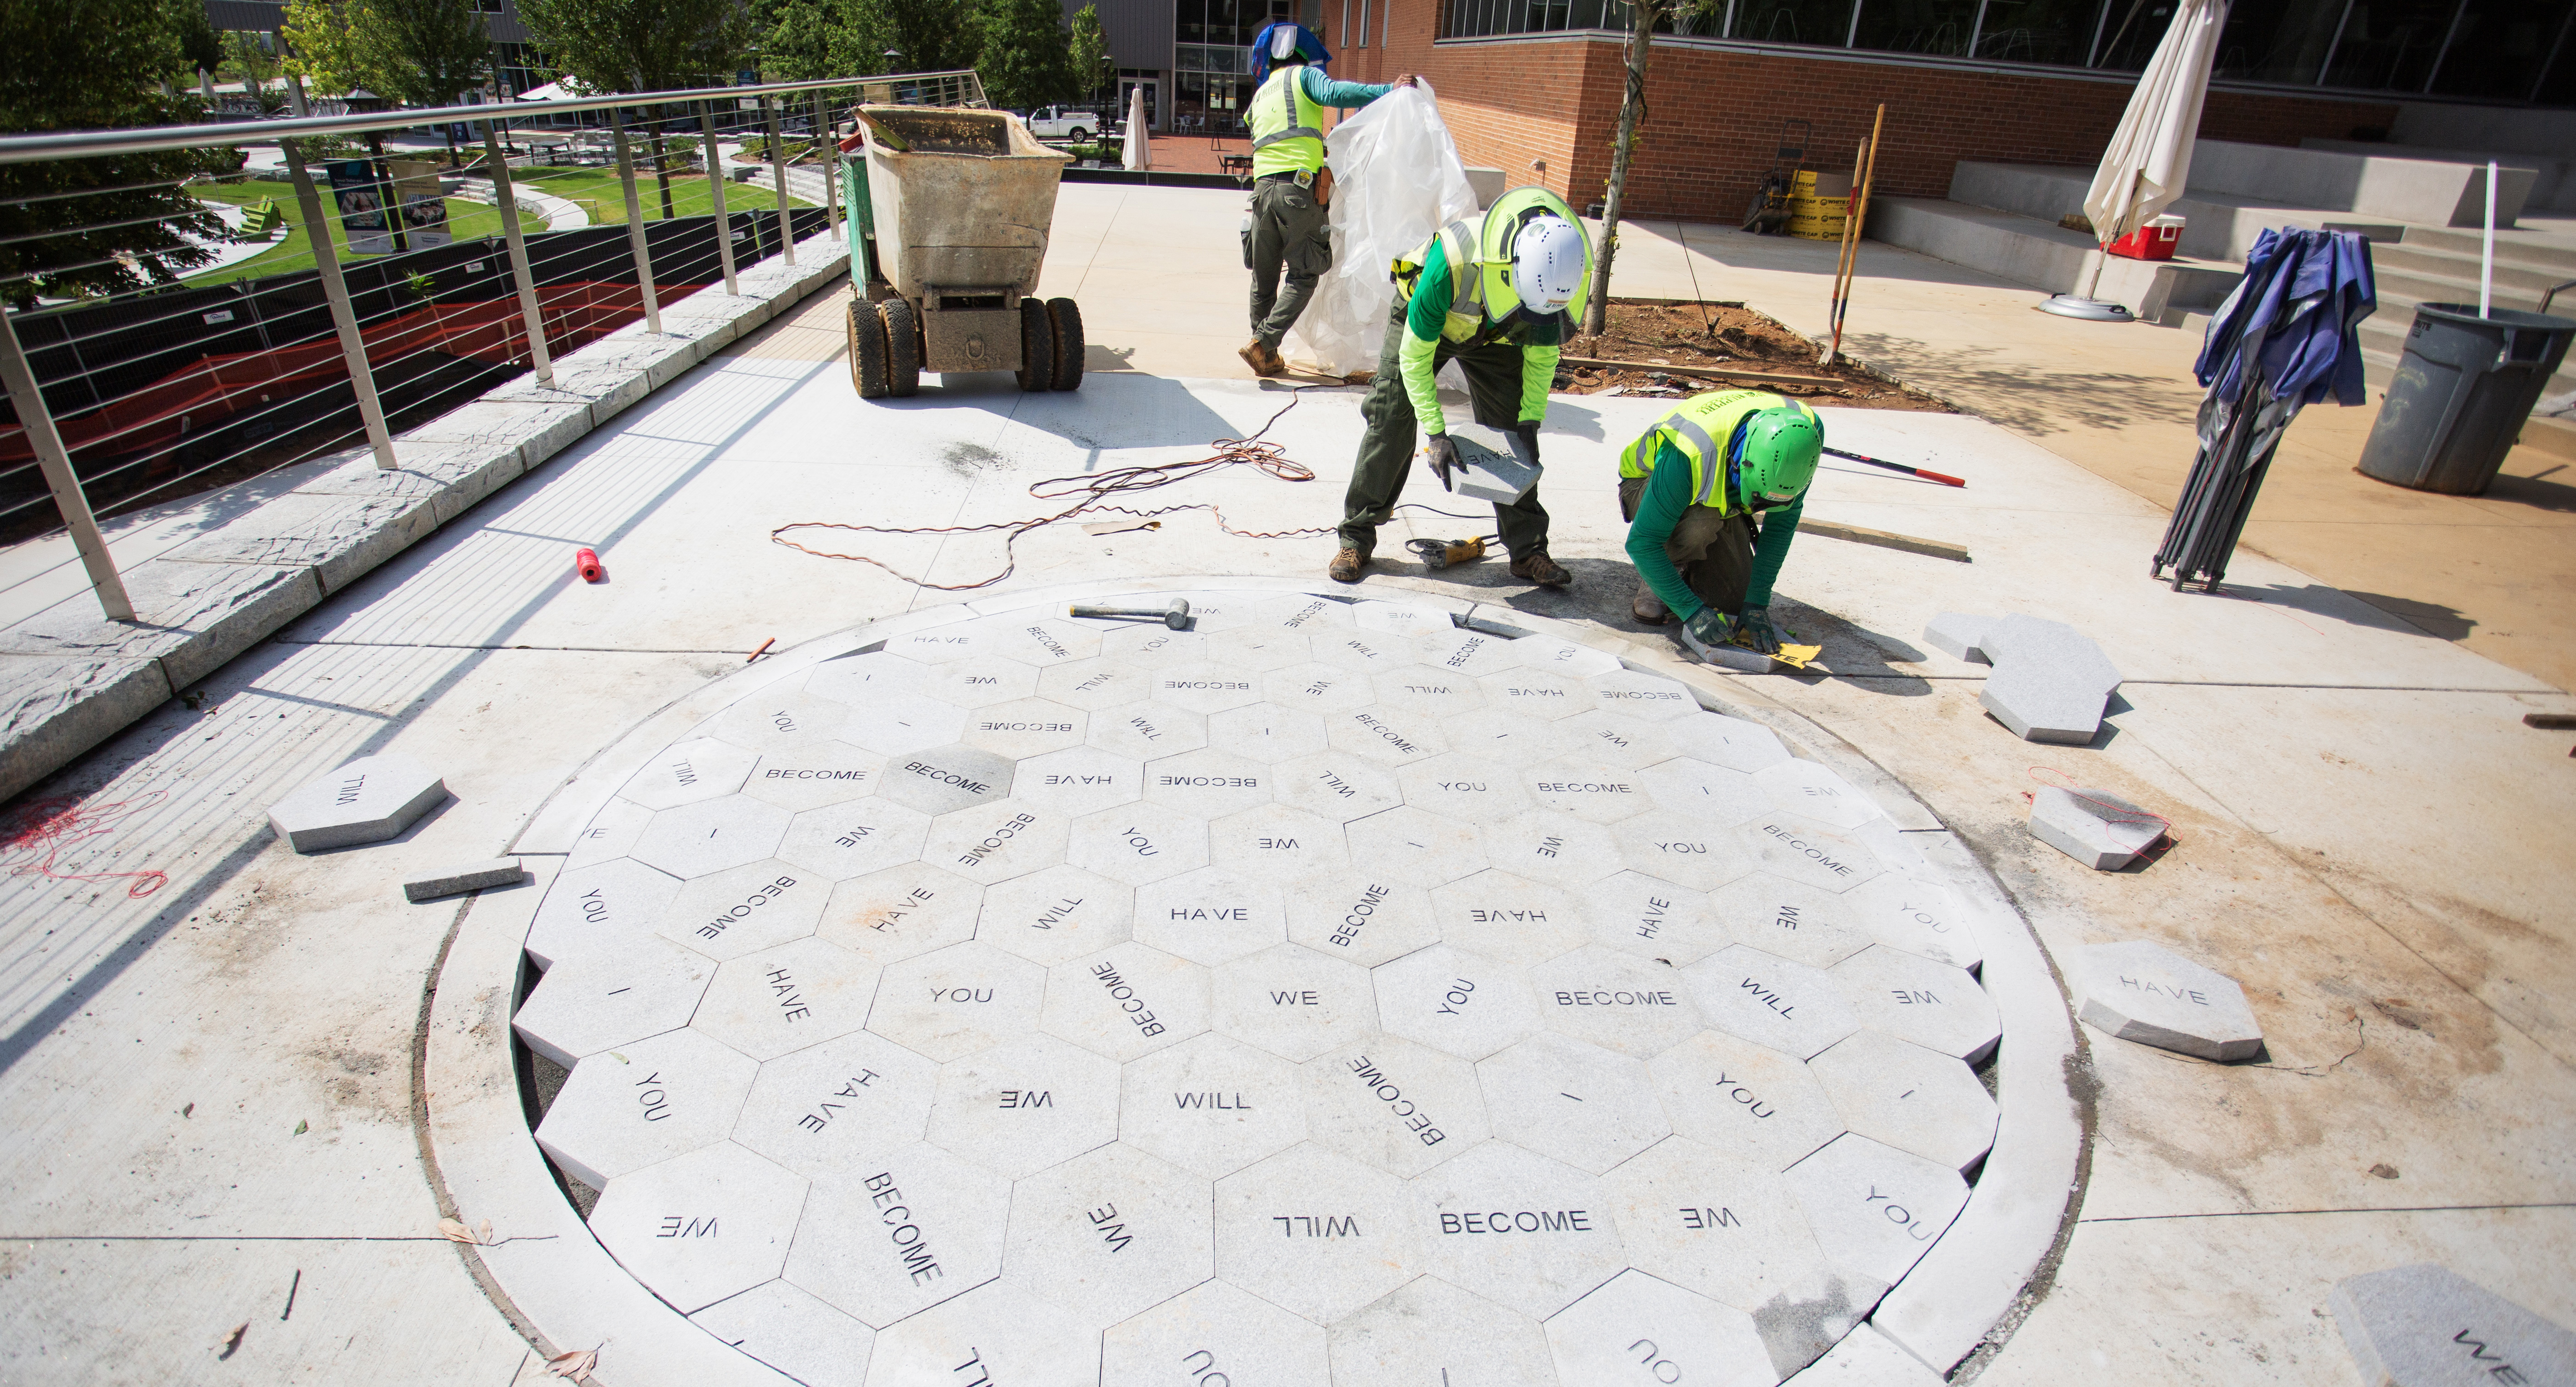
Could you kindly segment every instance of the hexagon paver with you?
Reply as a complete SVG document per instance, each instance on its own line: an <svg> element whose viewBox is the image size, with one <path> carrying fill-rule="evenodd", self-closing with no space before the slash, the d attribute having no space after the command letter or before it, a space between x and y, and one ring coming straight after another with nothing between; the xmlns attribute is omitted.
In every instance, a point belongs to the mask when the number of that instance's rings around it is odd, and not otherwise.
<svg viewBox="0 0 2576 1387"><path fill-rule="evenodd" d="M1834 1348L1957 1217L1999 1124L1977 1072L2003 1045L2001 1012L1976 973L1988 917L1893 830L1867 785L1801 757L1768 726L1701 707L1710 677L1669 678L1577 641L1500 633L1461 607L1259 589L1189 592L1196 630L1070 618L1058 602L916 616L879 650L860 632L807 671L757 665L672 741L620 751L623 780L577 829L525 941L544 976L512 1020L524 1044L570 1072L539 1120L538 1145L566 1178L604 1192L590 1224L628 1273L744 1355L833 1387L969 1381L1379 1382L1780 1381Z"/></svg>

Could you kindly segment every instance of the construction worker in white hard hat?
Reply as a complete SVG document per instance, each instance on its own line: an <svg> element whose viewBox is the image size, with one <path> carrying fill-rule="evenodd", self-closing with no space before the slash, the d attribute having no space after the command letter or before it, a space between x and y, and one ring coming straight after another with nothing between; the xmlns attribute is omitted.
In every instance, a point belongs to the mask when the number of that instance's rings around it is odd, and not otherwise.
<svg viewBox="0 0 2576 1387"><path fill-rule="evenodd" d="M1244 114L1253 139L1254 188L1251 223L1244 241L1245 262L1252 275L1250 316L1253 339L1238 352L1257 376L1273 376L1287 369L1277 347L1305 309L1333 257L1327 226L1331 181L1323 135L1323 108L1362 108L1399 85L1412 85L1409 73L1384 86L1334 81L1323 72L1331 56L1314 34L1293 22L1268 24L1255 38L1252 60L1259 85Z"/></svg>
<svg viewBox="0 0 2576 1387"><path fill-rule="evenodd" d="M1438 367L1455 359L1468 381L1477 424L1521 432L1534 457L1562 342L1572 332L1569 306L1582 302L1592 266L1588 236L1563 200L1542 188L1524 187L1502 194L1480 220L1453 222L1390 268L1398 291L1373 384L1363 405L1364 431L1329 577L1355 583L1372 556L1377 528L1391 516L1409 475L1417 424L1428 437L1427 458L1445 488L1458 457L1433 382ZM1501 540L1511 556L1511 576L1556 589L1574 581L1548 554L1548 516L1534 488L1513 503L1495 505Z"/></svg>
<svg viewBox="0 0 2576 1387"><path fill-rule="evenodd" d="M1822 420L1805 404L1762 390L1736 389L1698 394L1667 413L1621 453L1618 495L1623 517L1631 522L1625 547L1641 578L1631 611L1645 625L1683 622L1679 638L1688 651L1706 661L1711 647L1735 642L1763 654L1778 654L1782 642L1768 611L1772 590L1794 539L1806 493L1818 471L1824 436Z"/></svg>

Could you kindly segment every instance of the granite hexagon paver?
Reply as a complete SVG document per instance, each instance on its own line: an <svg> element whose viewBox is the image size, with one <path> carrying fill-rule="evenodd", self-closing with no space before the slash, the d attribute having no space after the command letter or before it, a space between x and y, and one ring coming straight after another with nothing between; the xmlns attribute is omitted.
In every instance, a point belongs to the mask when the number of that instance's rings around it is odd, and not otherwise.
<svg viewBox="0 0 2576 1387"><path fill-rule="evenodd" d="M562 872L551 885L530 926L525 948L541 965L551 967L580 952L617 946L652 936L655 927L684 885L679 879L632 859L621 858Z"/></svg>
<svg viewBox="0 0 2576 1387"><path fill-rule="evenodd" d="M1826 1258L1850 1280L1891 1285L1901 1279L1965 1206L1969 1191L1966 1182L1949 1166L1888 1147L1855 1133L1846 1133L1789 1169L1784 1178Z"/></svg>
<svg viewBox="0 0 2576 1387"><path fill-rule="evenodd" d="M1773 814L1733 830L1764 871L1837 893L1859 886L1882 874L1884 869L1873 853L1852 837L1795 816Z"/></svg>
<svg viewBox="0 0 2576 1387"><path fill-rule="evenodd" d="M880 1036L862 1030L763 1062L730 1136L736 1142L809 1179L855 1181L878 1168L874 1163L923 1137L938 1066Z"/></svg>
<svg viewBox="0 0 2576 1387"><path fill-rule="evenodd" d="M792 811L747 795L729 795L655 813L630 850L632 858L684 880L760 861L776 854L791 824Z"/></svg>
<svg viewBox="0 0 2576 1387"><path fill-rule="evenodd" d="M1450 815L1481 823L1494 823L1534 807L1534 802L1510 767L1460 752L1450 752L1401 767L1395 776L1407 804L1435 813Z"/></svg>
<svg viewBox="0 0 2576 1387"><path fill-rule="evenodd" d="M1040 1021L1046 1032L1123 1063L1205 1032L1209 1023L1208 976L1205 968L1134 940L1053 968Z"/></svg>
<svg viewBox="0 0 2576 1387"><path fill-rule="evenodd" d="M1582 674L1520 665L1484 675L1478 681L1489 705L1546 722L1594 714L1600 707L1598 695ZM1576 733L1578 743L1587 746L1609 745L1618 735L1635 729L1595 722Z"/></svg>
<svg viewBox="0 0 2576 1387"><path fill-rule="evenodd" d="M1704 1031L1647 1062L1651 1077L1677 1132L1736 1161L1774 1172L1787 1168L1844 1132L1843 1120L1824 1087L1806 1065L1793 1056L1717 1031Z"/></svg>
<svg viewBox="0 0 2576 1387"><path fill-rule="evenodd" d="M1153 684L1150 668L1103 655L1050 666L1041 672L1037 696L1059 704L1089 712L1099 712L1118 705L1145 701L1151 695Z"/></svg>
<svg viewBox="0 0 2576 1387"><path fill-rule="evenodd" d="M1591 944L1534 966L1530 973L1544 1022L1553 1031L1640 1059L1651 1058L1704 1029L1678 968L1653 960Z"/></svg>
<svg viewBox="0 0 2576 1387"><path fill-rule="evenodd" d="M1140 761L1095 747L1083 746L1030 758L1014 768L1013 797L1075 818L1141 799L1144 767Z"/></svg>
<svg viewBox="0 0 2576 1387"><path fill-rule="evenodd" d="M888 756L841 741L815 737L764 750L743 790L745 796L796 812L840 804L871 794L881 782Z"/></svg>
<svg viewBox="0 0 2576 1387"><path fill-rule="evenodd" d="M839 883L832 891L815 933L881 967L973 938L983 888L938 868L917 862L893 867Z"/></svg>
<svg viewBox="0 0 2576 1387"><path fill-rule="evenodd" d="M1709 908L1723 932L1731 940L1815 968L1829 968L1874 945L1873 935L1862 927L1861 901L1766 872L1756 872L1730 883L1709 898Z"/></svg>
<svg viewBox="0 0 2576 1387"><path fill-rule="evenodd" d="M1652 721L1666 721L1693 716L1701 711L1697 699L1686 687L1675 681L1624 669L1586 677L1602 707Z"/></svg>
<svg viewBox="0 0 2576 1387"><path fill-rule="evenodd" d="M1275 1380L1285 1383L1325 1383L1330 1373L1324 1328L1221 1280L1210 1280L1108 1330L1103 1337L1100 1379L1103 1383L1148 1383L1157 1375L1193 1374L1202 1381L1213 1373L1222 1387L1240 1373L1246 1381Z"/></svg>
<svg viewBox="0 0 2576 1387"><path fill-rule="evenodd" d="M535 1135L540 1147L571 1178L597 1190L616 1177L722 1141L730 1133L758 1069L755 1061L694 1030L680 1029L588 1057L575 1067L548 1107Z"/></svg>
<svg viewBox="0 0 2576 1387"><path fill-rule="evenodd" d="M1385 811L1402 803L1401 789L1391 772L1352 753L1329 751L1279 764L1272 772L1277 802L1335 822L1347 822Z"/></svg>
<svg viewBox="0 0 2576 1387"><path fill-rule="evenodd" d="M1494 1125L1504 1139L1596 1175L1619 1165L1673 1131L1644 1063L1557 1033L1540 1033L1478 1062L1476 1068Z"/></svg>
<svg viewBox="0 0 2576 1387"><path fill-rule="evenodd" d="M1452 749L1442 729L1442 719L1436 714L1390 708L1382 702L1326 718L1326 734L1329 747L1392 768L1428 759Z"/></svg>
<svg viewBox="0 0 2576 1387"><path fill-rule="evenodd" d="M1965 1173L1974 1169L1994 1143L1998 1108L1968 1065L1958 1059L1877 1031L1862 1030L1809 1059L1809 1069L1824 1086L1848 1131Z"/></svg>
<svg viewBox="0 0 2576 1387"><path fill-rule="evenodd" d="M973 654L933 665L917 680L916 692L959 709L978 710L1034 696L1038 679L1038 669L1021 661L996 655Z"/></svg>
<svg viewBox="0 0 2576 1387"><path fill-rule="evenodd" d="M807 1198L806 1225L816 1230L847 1230L844 1235L799 1237L784 1265L785 1279L859 1320L881 1330L960 1295L999 1274L1011 1191L1005 1178L929 1143L912 1143L860 1164L851 1173L817 1180Z"/></svg>
<svg viewBox="0 0 2576 1387"><path fill-rule="evenodd" d="M1490 869L1437 888L1431 894L1434 920L1445 942L1497 958L1536 963L1581 947L1588 939L1588 925L1577 894L1500 869Z"/></svg>
<svg viewBox="0 0 2576 1387"><path fill-rule="evenodd" d="M1658 809L1621 822L1616 828L1620 860L1628 869L1710 893L1755 871L1756 859L1740 838L1713 817Z"/></svg>
<svg viewBox="0 0 2576 1387"><path fill-rule="evenodd" d="M1388 1034L1407 1038L1469 1061L1481 1059L1538 1031L1543 1021L1527 968L1502 959L1519 954L1488 956L1443 943L1372 969L1381 1025Z"/></svg>
<svg viewBox="0 0 2576 1387"><path fill-rule="evenodd" d="M1355 674L1370 675L1400 669L1417 661L1419 652L1415 642L1403 633L1360 629L1311 632L1310 652L1314 662Z"/></svg>
<svg viewBox="0 0 2576 1387"><path fill-rule="evenodd" d="M1828 973L1842 988L1865 1026L1975 1065L1992 1053L2000 1038L2000 1013L1975 977L1960 969L1885 946L1871 946L1834 965Z"/></svg>
<svg viewBox="0 0 2576 1387"><path fill-rule="evenodd" d="M833 889L831 880L774 858L702 876L686 883L661 914L658 933L718 960L728 960L813 934Z"/></svg>
<svg viewBox="0 0 2576 1387"><path fill-rule="evenodd" d="M1087 745L1130 761L1148 762L1206 747L1208 741L1205 714L1150 701L1117 705L1101 710L1090 717Z"/></svg>
<svg viewBox="0 0 2576 1387"><path fill-rule="evenodd" d="M382 841L399 835L449 796L440 776L412 758L394 752L356 758L293 791L273 805L268 815L273 831L299 854Z"/></svg>
<svg viewBox="0 0 2576 1387"><path fill-rule="evenodd" d="M1206 1179L1222 1178L1304 1140L1308 1132L1297 1064L1221 1034L1206 1034L1153 1053L1121 1067L1120 1139Z"/></svg>
<svg viewBox="0 0 2576 1387"><path fill-rule="evenodd" d="M1487 699L1479 681L1455 672L1414 664L1372 674L1371 681L1378 693L1377 705L1393 713L1436 720L1486 707Z"/></svg>
<svg viewBox="0 0 2576 1387"><path fill-rule="evenodd" d="M1594 1176L1506 1141L1492 1141L1449 1162L1417 1183L1431 1229L1431 1274L1542 1321L1619 1273L1629 1262L1614 1217Z"/></svg>
<svg viewBox="0 0 2576 1387"><path fill-rule="evenodd" d="M1095 1334L1210 1278L1214 1266L1210 1183L1125 1143L1112 1143L1016 1182L1002 1277L1067 1310Z"/></svg>
<svg viewBox="0 0 2576 1387"><path fill-rule="evenodd" d="M942 1066L929 1118L928 1140L941 1148L1009 1178L1021 1179L1116 1139L1119 1093L1118 1062L1048 1034L1026 1034Z"/></svg>
<svg viewBox="0 0 2576 1387"><path fill-rule="evenodd" d="M699 733L765 754L835 737L852 712L850 704L801 689L801 680L784 680L749 695L701 725Z"/></svg>
<svg viewBox="0 0 2576 1387"><path fill-rule="evenodd" d="M1428 893L1418 887L1396 884L1396 877L1353 870L1330 874L1289 889L1285 901L1290 941L1329 957L1343 960L1369 968L1440 941Z"/></svg>
<svg viewBox="0 0 2576 1387"><path fill-rule="evenodd" d="M665 810L740 791L758 758L758 753L724 741L702 738L678 743L654 755L619 788L620 796L650 809Z"/></svg>
<svg viewBox="0 0 2576 1387"><path fill-rule="evenodd" d="M1152 697L1153 701L1203 716L1260 701L1261 695L1256 672L1223 662L1212 648L1205 659L1168 665L1157 672Z"/></svg>
<svg viewBox="0 0 2576 1387"><path fill-rule="evenodd" d="M1742 773L1755 773L1792 758L1776 733L1758 723L1713 712L1705 712L1670 722L1665 729L1686 754L1711 764Z"/></svg>
<svg viewBox="0 0 2576 1387"><path fill-rule="evenodd" d="M975 938L1038 964L1052 966L1094 953L1131 938L1135 893L1132 887L1071 866L1059 865L987 889L974 931Z"/></svg>
<svg viewBox="0 0 2576 1387"><path fill-rule="evenodd" d="M1137 939L1159 950L1211 967L1280 944L1287 938L1283 888L1275 881L1217 865L1151 883L1135 892L1134 932Z"/></svg>
<svg viewBox="0 0 2576 1387"><path fill-rule="evenodd" d="M2530 1384L2576 1381L2576 1334L2436 1263L2417 1263L2338 1280L2327 1302L2364 1382L2374 1387L2466 1387L2470 1384Z"/></svg>
<svg viewBox="0 0 2576 1387"><path fill-rule="evenodd" d="M690 1025L757 1060L769 1060L864 1028L880 971L877 965L846 949L818 938L808 937L731 959L720 965Z"/></svg>
<svg viewBox="0 0 2576 1387"><path fill-rule="evenodd" d="M1331 1327L1328 1337L1334 1383L1362 1387L1393 1387L1416 1383L1549 1383L1553 1374L1552 1360L1541 1327L1531 1318L1432 1276L1423 1276ZM1441 1325L1441 1334L1424 1334L1425 1325Z"/></svg>
<svg viewBox="0 0 2576 1387"><path fill-rule="evenodd" d="M1139 803L1091 813L1074 821L1065 849L1065 860L1075 866L1137 887L1204 867L1209 861L1207 824L1203 819L1162 805Z"/></svg>
<svg viewBox="0 0 2576 1387"><path fill-rule="evenodd" d="M1522 770L1572 753L1579 748L1578 734L1561 722L1490 706L1484 710L1451 717L1444 726L1452 750Z"/></svg>
<svg viewBox="0 0 2576 1387"><path fill-rule="evenodd" d="M786 1259L806 1198L808 1181L735 1144L723 1143L613 1178L587 1218L590 1230L627 1271L682 1314L689 1314L775 1278Z"/></svg>
<svg viewBox="0 0 2576 1387"><path fill-rule="evenodd" d="M1965 970L1981 966L1983 953L1974 911L1954 889L1889 872L1848 893L1847 899L1858 913L1861 925L1877 942Z"/></svg>
<svg viewBox="0 0 2576 1387"><path fill-rule="evenodd" d="M1532 809L1500 822L1486 822L1482 828L1488 859L1496 868L1527 879L1589 895L1599 881L1620 871L1619 837L1620 831L1551 809Z"/></svg>
<svg viewBox="0 0 2576 1387"><path fill-rule="evenodd" d="M1407 1180L1477 1145L1491 1135L1489 1114L1472 1065L1465 1060L1392 1035L1381 1035L1307 1062L1301 1070L1311 1140Z"/></svg>
<svg viewBox="0 0 2576 1387"><path fill-rule="evenodd" d="M1272 802L1272 773L1269 764L1215 746L1151 760L1145 765L1144 798L1147 803L1165 806L1204 819L1210 819Z"/></svg>
<svg viewBox="0 0 2576 1387"><path fill-rule="evenodd" d="M1613 1382L1625 1377L1638 1381L1709 1382L1721 1387L1773 1387L1780 1379L1749 1314L1630 1268L1546 1321L1544 1327L1561 1382Z"/></svg>
<svg viewBox="0 0 2576 1387"><path fill-rule="evenodd" d="M953 743L898 754L889 759L879 790L882 797L935 817L963 810L988 807L1005 801L1013 788L1014 768L1011 761L983 750Z"/></svg>
<svg viewBox="0 0 2576 1387"><path fill-rule="evenodd" d="M868 1028L935 1061L953 1061L1034 1030L1044 998L1047 974L1042 967L979 941L967 941L892 964L882 973Z"/></svg>
<svg viewBox="0 0 2576 1387"><path fill-rule="evenodd" d="M2065 966L2079 1019L2108 1035L2221 1062L2250 1058L2262 1049L2262 1032L2237 982L2147 940L2077 948Z"/></svg>
<svg viewBox="0 0 2576 1387"><path fill-rule="evenodd" d="M1417 1276L1429 1259L1420 1207L1400 1177L1309 1140L1216 1181L1214 1204L1215 1266L1219 1279L1320 1325L1342 1319Z"/></svg>
<svg viewBox="0 0 2576 1387"><path fill-rule="evenodd" d="M843 741L896 758L906 758L956 743L967 722L966 710L916 693L888 691L869 694L843 723L838 734Z"/></svg>
<svg viewBox="0 0 2576 1387"><path fill-rule="evenodd" d="M1682 970L1702 1014L1713 1027L1803 1060L1810 1057L1858 1029L1859 1020L1838 986L1821 970L1736 944Z"/></svg>
<svg viewBox="0 0 2576 1387"><path fill-rule="evenodd" d="M908 1384L1071 1383L1088 1381L1098 1373L1098 1333L1096 1327L1009 1282L997 1279L963 1292L878 1334L869 1359L870 1381L904 1387Z"/></svg>
<svg viewBox="0 0 2576 1387"><path fill-rule="evenodd" d="M1207 646L1207 662L1237 671L1258 674L1309 662L1310 644L1306 631L1269 624L1256 624L1212 633Z"/></svg>
<svg viewBox="0 0 2576 1387"><path fill-rule="evenodd" d="M1883 818L1883 810L1865 794L1820 762L1793 759L1776 763L1753 774L1779 811L1841 828L1854 828L1874 818Z"/></svg>
<svg viewBox="0 0 2576 1387"><path fill-rule="evenodd" d="M1322 717L1348 712L1376 701L1376 687L1367 675L1328 664L1310 661L1264 672L1260 681L1266 704L1288 711L1302 711Z"/></svg>
<svg viewBox="0 0 2576 1387"><path fill-rule="evenodd" d="M1328 748L1323 715L1316 713L1276 706L1266 701L1210 715L1207 729L1212 746L1271 766L1319 753Z"/></svg>
<svg viewBox="0 0 2576 1387"><path fill-rule="evenodd" d="M1007 800L940 816L933 823L923 848L923 858L967 879L992 886L1063 862L1073 820L1063 812L1017 800Z"/></svg>
<svg viewBox="0 0 2576 1387"><path fill-rule="evenodd" d="M838 657L821 663L806 675L801 686L805 692L855 708L874 705L912 691L927 667L922 662L882 651Z"/></svg>
<svg viewBox="0 0 2576 1387"><path fill-rule="evenodd" d="M1211 978L1211 1025L1217 1032L1293 1061L1303 1062L1372 1034L1379 1029L1374 987L1368 969L1297 944L1282 943L1216 967Z"/></svg>
<svg viewBox="0 0 2576 1387"><path fill-rule="evenodd" d="M717 968L707 957L669 941L647 936L612 948L579 952L549 970L512 1017L514 1030L532 1049L568 1069L587 1056L687 1025Z"/></svg>
<svg viewBox="0 0 2576 1387"><path fill-rule="evenodd" d="M927 814L880 798L871 797L798 814L789 821L785 835L773 852L781 860L843 882L915 860L926 840L931 820Z"/></svg>
<svg viewBox="0 0 2576 1387"><path fill-rule="evenodd" d="M1593 758L1567 755L1523 771L1524 782L1542 807L1603 825L1612 825L1645 812L1652 806L1636 773Z"/></svg>
<svg viewBox="0 0 2576 1387"><path fill-rule="evenodd" d="M1062 615L1040 615L1037 608L1026 612L991 618L979 624L986 651L1045 670L1077 664L1099 656L1104 643L1103 631Z"/></svg>
<svg viewBox="0 0 2576 1387"><path fill-rule="evenodd" d="M1273 803L1217 818L1209 826L1211 859L1248 878L1286 889L1349 868L1349 854L1340 822L1289 805Z"/></svg>
<svg viewBox="0 0 2576 1387"><path fill-rule="evenodd" d="M980 708L967 722L961 740L963 744L1015 761L1083 745L1088 724L1089 713L1034 696Z"/></svg>
<svg viewBox="0 0 2576 1387"><path fill-rule="evenodd" d="M1769 794L1752 775L1691 756L1678 756L1650 765L1639 772L1643 788L1658 807L1721 828L1733 828L1767 815L1773 808Z"/></svg>
<svg viewBox="0 0 2576 1387"><path fill-rule="evenodd" d="M602 805L590 822L579 830L563 865L566 872L597 865L626 855L651 820L654 812L630 801L613 797Z"/></svg>
<svg viewBox="0 0 2576 1387"><path fill-rule="evenodd" d="M1636 871L1620 871L1585 888L1582 910L1595 942L1682 968L1732 942L1713 915L1704 894Z"/></svg>
<svg viewBox="0 0 2576 1387"><path fill-rule="evenodd" d="M872 1328L783 1279L776 1279L704 1308L690 1317L692 1323L747 1355L796 1379L807 1387L863 1387L864 1359L875 1337Z"/></svg>

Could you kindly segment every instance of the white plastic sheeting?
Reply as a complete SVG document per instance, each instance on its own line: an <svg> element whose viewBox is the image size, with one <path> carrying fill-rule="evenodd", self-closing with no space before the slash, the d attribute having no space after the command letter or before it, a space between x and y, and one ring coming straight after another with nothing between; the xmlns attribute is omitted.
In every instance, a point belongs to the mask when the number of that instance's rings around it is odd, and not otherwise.
<svg viewBox="0 0 2576 1387"><path fill-rule="evenodd" d="M1328 160L1336 175L1329 216L1335 258L1304 314L1283 343L1284 355L1323 374L1343 375L1376 367L1393 293L1389 278L1389 262L1416 249L1447 221L1475 215L1478 203L1428 83L1392 91L1334 128L1327 137Z"/></svg>

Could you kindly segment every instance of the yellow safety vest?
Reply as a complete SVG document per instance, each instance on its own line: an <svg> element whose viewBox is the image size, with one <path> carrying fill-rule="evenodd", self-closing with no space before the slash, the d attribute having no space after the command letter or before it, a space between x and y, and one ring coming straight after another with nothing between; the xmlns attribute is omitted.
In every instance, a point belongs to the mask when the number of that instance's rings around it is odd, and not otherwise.
<svg viewBox="0 0 2576 1387"><path fill-rule="evenodd" d="M1668 440L1691 462L1693 505L1714 506L1722 516L1736 509L1725 484L1725 444L1745 417L1760 410L1791 407L1814 417L1810 407L1774 393L1754 390L1729 390L1702 394L1683 402L1630 444L1621 454L1619 472L1624 479L1650 476L1662 443Z"/></svg>
<svg viewBox="0 0 2576 1387"><path fill-rule="evenodd" d="M1307 70L1301 65L1291 64L1275 70L1253 96L1246 119L1253 138L1253 170L1255 177L1284 172L1312 173L1321 169L1327 160L1323 134L1323 107L1306 95L1300 74Z"/></svg>
<svg viewBox="0 0 2576 1387"><path fill-rule="evenodd" d="M1520 226L1533 216L1551 212L1581 229L1582 224L1562 200L1542 187L1523 187L1506 192L1488 209L1480 230L1462 218L1445 226L1410 255L1393 261L1390 274L1409 302L1434 243L1441 245L1455 294L1442 329L1442 338L1455 343L1468 343L1493 324L1502 323L1522 306L1511 280L1511 243ZM1591 261L1587 236L1585 271L1572 303L1586 302Z"/></svg>

